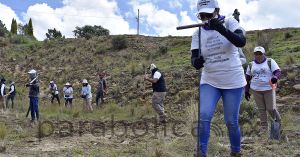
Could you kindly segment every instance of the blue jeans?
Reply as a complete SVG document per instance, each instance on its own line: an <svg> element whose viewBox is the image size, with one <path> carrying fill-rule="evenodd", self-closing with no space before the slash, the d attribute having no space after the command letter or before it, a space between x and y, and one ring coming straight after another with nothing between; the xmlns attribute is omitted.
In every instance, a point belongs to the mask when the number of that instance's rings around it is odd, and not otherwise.
<svg viewBox="0 0 300 157"><path fill-rule="evenodd" d="M34 121L36 118L38 121L39 117L39 111L38 104L39 100L38 102L38 97L29 97L30 101L30 108L32 121Z"/></svg>
<svg viewBox="0 0 300 157"><path fill-rule="evenodd" d="M231 145L231 152L240 152L240 145L241 137L238 119L239 117L240 104L242 99L243 88L229 89L219 89L207 84L201 84L200 87L200 137L200 150L202 155L207 155L207 150L210 133L210 124L217 104L220 98L222 97L224 113L224 118L228 131L230 141Z"/></svg>

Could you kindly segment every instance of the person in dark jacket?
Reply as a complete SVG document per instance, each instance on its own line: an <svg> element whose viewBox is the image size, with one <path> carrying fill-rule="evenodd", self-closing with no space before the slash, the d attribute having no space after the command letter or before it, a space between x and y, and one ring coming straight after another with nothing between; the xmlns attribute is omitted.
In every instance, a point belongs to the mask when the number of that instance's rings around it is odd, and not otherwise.
<svg viewBox="0 0 300 157"><path fill-rule="evenodd" d="M102 104L104 103L104 97L106 93L107 95L107 86L105 78L104 80L105 72L104 74L103 72L99 74L99 79L97 88L96 101L96 106L98 107ZM99 104L99 100L101 100L100 102Z"/></svg>
<svg viewBox="0 0 300 157"><path fill-rule="evenodd" d="M164 110L164 106L163 102L165 98L166 94L166 86L164 77L158 68L153 64L151 64L149 68L149 69L151 73L151 78L150 78L146 75L144 76L144 80L145 80L152 83L153 94L152 99L152 105L154 109L159 115L159 119L160 123L166 123L166 114Z"/></svg>
<svg viewBox="0 0 300 157"><path fill-rule="evenodd" d="M36 123L36 119L37 121L39 118L39 84L37 72L37 71L33 69L28 72L30 78L30 82L26 84L26 88L27 86L29 89L29 96L28 94L30 101L30 105L31 119L31 123Z"/></svg>
<svg viewBox="0 0 300 157"><path fill-rule="evenodd" d="M14 81L10 81L10 85L8 94L7 95L6 104L7 108L9 108L8 105L9 105L9 101L11 101L11 107L13 110L14 104L14 99L16 94L16 90Z"/></svg>

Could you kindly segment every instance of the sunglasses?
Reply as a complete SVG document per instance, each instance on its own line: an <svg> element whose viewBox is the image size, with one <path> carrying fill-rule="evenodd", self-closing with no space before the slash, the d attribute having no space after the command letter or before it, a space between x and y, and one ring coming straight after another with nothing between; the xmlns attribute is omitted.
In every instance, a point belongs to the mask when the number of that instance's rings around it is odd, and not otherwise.
<svg viewBox="0 0 300 157"><path fill-rule="evenodd" d="M213 13L199 13L197 17L199 17L197 18L201 20L205 19L209 19L213 18Z"/></svg>
<svg viewBox="0 0 300 157"><path fill-rule="evenodd" d="M254 55L263 55L263 53L259 51L255 52L254 51Z"/></svg>

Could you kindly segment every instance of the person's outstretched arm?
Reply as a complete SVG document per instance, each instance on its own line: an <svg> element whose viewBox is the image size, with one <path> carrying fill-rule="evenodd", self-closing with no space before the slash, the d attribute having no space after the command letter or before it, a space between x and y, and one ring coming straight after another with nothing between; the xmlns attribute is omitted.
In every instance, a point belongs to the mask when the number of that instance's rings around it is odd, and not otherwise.
<svg viewBox="0 0 300 157"><path fill-rule="evenodd" d="M237 29L233 32L232 32L223 25L223 21L219 19L211 19L209 22L209 24L210 28L217 31L227 39L234 45L237 47L244 47L246 44L246 39L245 37L242 29Z"/></svg>

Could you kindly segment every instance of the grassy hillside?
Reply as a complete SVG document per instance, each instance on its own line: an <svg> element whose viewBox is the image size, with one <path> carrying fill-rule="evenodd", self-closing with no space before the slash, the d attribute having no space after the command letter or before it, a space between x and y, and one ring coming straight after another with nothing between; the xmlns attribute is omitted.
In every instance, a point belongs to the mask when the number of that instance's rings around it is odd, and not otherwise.
<svg viewBox="0 0 300 157"><path fill-rule="evenodd" d="M120 37L127 41L127 48L119 50L112 44L112 40L118 36L110 36L87 39L66 39L50 41L35 41L18 37L0 39L0 75L5 76L6 80L15 80L18 92L15 109L9 113L1 114L0 119L0 145L6 145L6 151L2 154L15 156L26 152L25 156L39 155L46 156L127 156L192 156L195 140L191 133L195 123L197 106L198 73L190 64L190 56L189 52L191 37L152 37L125 35ZM289 83L280 88L280 103L286 105L296 104L296 108L279 108L283 113L283 141L269 141L267 137L257 137L258 125L257 110L253 101L242 103L240 120L243 134L249 137L243 145L243 151L246 156L300 156L298 149L300 145L299 132L300 127L299 122L300 117L296 109L300 104L289 96L299 96L292 86L300 83L297 77L299 73L295 67L293 71L289 67L295 66L300 63L300 29L292 28L288 29L268 30L247 32L247 45L243 48L248 60L253 59L252 52L255 45L262 45L267 47L267 55L275 59L284 70L284 80L281 84ZM162 71L166 78L168 92L165 103L170 122L167 126L157 126L154 118L155 114L151 105L151 90L147 90L147 95L143 100L144 84L143 77L146 67L151 63L155 63ZM27 90L24 85L28 80L27 71L33 68L37 69L40 73L41 89L41 99L40 103L41 121L49 120L56 123L54 134L39 141L38 127L28 128L28 119L23 118L28 106ZM82 79L86 78L93 87L93 104L95 100L95 88L98 80L97 73L104 70L111 74L107 79L109 87L109 93L104 107L96 110L92 113L83 113L82 108L83 103L79 96ZM211 155L218 156L228 155L229 150L225 127L223 123L222 108L221 104L217 107L215 116L213 120L212 137L209 149ZM51 106L47 89L50 80L56 80L60 92L65 82L72 82L75 92L74 109L67 109L56 104ZM149 126L149 133L144 136L136 136L131 128L125 136L112 136L110 122L113 117L118 122L122 121L129 129L136 125L142 135L144 126L135 122L147 122ZM79 123L84 120L91 121L100 121L109 126L105 136L93 136L89 130L93 127L93 124L84 131L82 136L79 135ZM63 120L72 121L74 129L72 137L61 137L60 130L69 131L58 123ZM122 132L122 123L115 127L118 133ZM41 128L47 132L49 128ZM187 134L180 138L183 133Z"/></svg>

